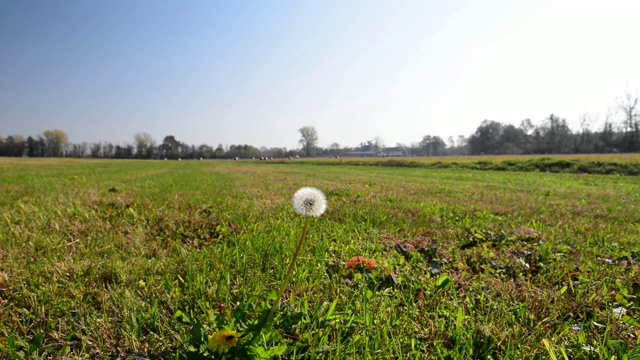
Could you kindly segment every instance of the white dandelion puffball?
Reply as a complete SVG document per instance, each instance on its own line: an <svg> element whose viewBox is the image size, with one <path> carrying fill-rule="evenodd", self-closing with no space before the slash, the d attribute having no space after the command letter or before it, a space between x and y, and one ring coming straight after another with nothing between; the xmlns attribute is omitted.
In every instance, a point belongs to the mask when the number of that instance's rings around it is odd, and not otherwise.
<svg viewBox="0 0 640 360"><path fill-rule="evenodd" d="M327 205L327 201L323 192L318 189L311 187L303 187L296 192L293 197L293 206L296 212L304 216L318 217L325 212Z"/></svg>

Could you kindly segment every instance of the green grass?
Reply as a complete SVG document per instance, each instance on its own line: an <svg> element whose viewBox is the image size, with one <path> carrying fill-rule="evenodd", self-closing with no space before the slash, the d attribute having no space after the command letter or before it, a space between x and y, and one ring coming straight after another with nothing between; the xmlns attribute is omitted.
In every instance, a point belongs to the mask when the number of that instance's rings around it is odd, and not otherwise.
<svg viewBox="0 0 640 360"><path fill-rule="evenodd" d="M630 175L635 176L640 175L640 154L593 154L591 155L552 155L543 157L530 155L520 156L509 155L487 156L471 156L421 157L417 158L409 157L387 158L355 158L333 159L325 158L296 160L296 162L303 162L324 165L370 166L423 168L438 169L460 169L500 171L537 172L618 175ZM281 163L288 162L280 160Z"/></svg>
<svg viewBox="0 0 640 360"><path fill-rule="evenodd" d="M279 164L247 161L111 161L24 159L0 159L0 358L55 358L126 357L195 358L202 354L200 336L226 327L245 332L272 303L296 246L304 219L293 211L290 198L299 187L312 186L324 190L329 204L326 214L311 221L307 238L272 330L256 344L259 352L281 358L393 359L438 358L526 358L619 359L640 357L640 185L634 176L492 171L446 168L331 165L300 162ZM354 255L372 259L381 265L373 270L344 268Z"/></svg>

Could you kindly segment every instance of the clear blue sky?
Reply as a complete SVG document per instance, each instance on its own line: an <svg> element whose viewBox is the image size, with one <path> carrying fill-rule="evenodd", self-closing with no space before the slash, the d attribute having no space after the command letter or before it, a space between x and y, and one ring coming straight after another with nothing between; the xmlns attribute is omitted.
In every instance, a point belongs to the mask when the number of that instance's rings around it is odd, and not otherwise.
<svg viewBox="0 0 640 360"><path fill-rule="evenodd" d="M7 0L0 2L0 135L36 135L54 127L65 131L73 143L105 141L123 144L132 141L136 132L149 132L159 143L167 134L189 144L250 144L256 146L297 148L300 126L315 125L322 147L335 142L348 147L380 135L388 145L417 142L425 135L455 136L471 134L484 118L517 124L526 117L537 123L552 112L565 118L577 129L580 114L588 111L597 127L610 111L615 118L615 100L629 90L636 94L640 83L640 1L602 0L461 1L429 0L403 1L315 1L255 0L251 1L73 0L57 1Z"/></svg>

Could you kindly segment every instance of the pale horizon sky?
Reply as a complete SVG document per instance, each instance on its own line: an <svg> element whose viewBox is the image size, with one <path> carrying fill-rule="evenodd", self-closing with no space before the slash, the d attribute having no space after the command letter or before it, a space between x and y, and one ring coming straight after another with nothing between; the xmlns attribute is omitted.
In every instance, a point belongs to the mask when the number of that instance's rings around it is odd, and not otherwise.
<svg viewBox="0 0 640 360"><path fill-rule="evenodd" d="M255 146L298 148L299 128L309 124L318 130L320 146L354 146L378 136L389 146L419 142L424 135L453 136L472 134L484 119L517 125L527 117L537 124L552 113L566 119L574 130L578 130L580 114L589 113L597 130L610 111L616 121L616 101L629 91L637 96L640 82L640 0L567 0L383 1L379 0L327 1L259 0L235 1L95 0L43 1L1 1L0 7L0 135L37 135L48 129L63 129L73 143L107 141L120 144L131 143L136 132L149 132L159 144L167 134L190 145L247 144Z"/></svg>

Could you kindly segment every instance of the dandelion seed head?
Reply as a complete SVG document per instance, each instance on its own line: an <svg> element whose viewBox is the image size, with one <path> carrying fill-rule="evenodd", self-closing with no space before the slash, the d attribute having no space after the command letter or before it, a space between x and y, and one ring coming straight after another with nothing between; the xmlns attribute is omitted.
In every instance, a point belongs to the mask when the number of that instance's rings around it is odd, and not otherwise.
<svg viewBox="0 0 640 360"><path fill-rule="evenodd" d="M327 201L325 196L322 191L312 187L303 187L296 192L293 197L293 206L296 212L304 216L318 217L325 212L327 205Z"/></svg>
<svg viewBox="0 0 640 360"><path fill-rule="evenodd" d="M225 353L231 348L237 344L239 338L238 334L234 331L230 330L221 330L209 336L208 347L209 350L216 352L220 354Z"/></svg>

